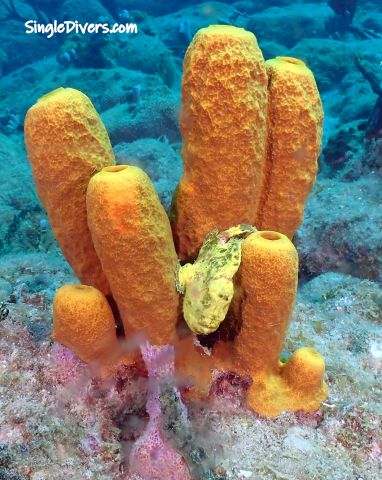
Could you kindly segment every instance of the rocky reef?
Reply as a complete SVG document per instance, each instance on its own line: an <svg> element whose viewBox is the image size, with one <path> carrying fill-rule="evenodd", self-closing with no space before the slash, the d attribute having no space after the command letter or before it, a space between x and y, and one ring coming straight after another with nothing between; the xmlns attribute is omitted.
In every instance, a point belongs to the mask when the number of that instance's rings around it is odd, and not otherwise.
<svg viewBox="0 0 382 480"><path fill-rule="evenodd" d="M161 464L168 479L298 479L373 480L382 476L381 374L382 370L382 213L381 208L382 162L382 8L378 0L338 1L295 0L216 2L178 1L92 0L85 5L77 2L3 0L0 4L0 103L0 168L2 179L0 191L0 480L96 479L153 480ZM146 173L152 182L152 190L142 189L151 201L148 216L164 232L162 221L169 213L174 234L158 240L149 228L146 233L162 244L164 261L176 270L176 253L186 262L193 263L206 233L215 225L223 234L219 241L230 244L224 220L234 210L242 213L238 223L252 224L263 230L276 230L290 237L291 252L298 251L299 269L292 277L293 293L285 308L291 315L274 317L285 326L275 358L285 364L296 350L317 350L326 361L325 392L311 409L285 407L269 412L250 387L257 377L250 368L242 370L225 363L212 352L218 337L231 342L236 318L250 318L232 308L217 332L184 340L190 329L182 322L175 327L186 355L179 360L175 349L143 347L137 317L136 330L121 341L124 319L110 303L111 330L92 330L119 346L106 363L83 357L84 343L70 349L52 340L54 297L62 285L79 283L62 254L63 239L54 235L45 209L37 194L24 144L24 117L40 97L61 87L83 92L100 117L88 109L93 127L100 120L111 140L102 143L104 168L118 168L126 164ZM311 170L305 190L285 191L285 197L302 207L291 223L266 224L266 208L257 219L244 216L253 196L243 188L247 182L234 171L220 199L219 217L207 218L205 212L217 196L212 184L223 168L230 171L229 152L235 151L239 159L263 156L241 131L232 129L233 139L208 157L215 137L202 113L206 105L196 83L202 75L194 64L188 71L190 111L200 118L186 132L184 106L181 114L182 62L195 32L211 24L243 28L254 33L270 71L273 57L299 58L314 75L324 109L323 140L315 185L309 194L316 172ZM137 22L138 34L26 36L24 23L28 18L41 22L57 20ZM126 276L128 265L123 260L111 284L121 314L125 303L151 301L158 292L145 286L163 287L167 277L145 271L135 298L131 291L118 295L118 275L133 285L135 278ZM232 264L226 263L202 278L186 268L180 287L185 303L200 284L209 286L224 270L225 288L257 285L257 276L246 283L239 272L232 283L225 276ZM290 131L287 120L277 127L280 114L275 102L272 125L279 144L274 143L274 156L280 156ZM193 180L207 157L216 168L199 197ZM98 239L97 256L118 232L103 240L94 195L91 234ZM153 322L166 309L170 323L179 304L158 298L149 320ZM242 246L241 268L252 268L248 234L233 235ZM153 343L164 343L174 328L151 329ZM198 378L191 380L183 363L191 359L199 364ZM54 157L51 140L40 145L46 166ZM237 105L254 94L232 89L230 96ZM257 121L259 137L264 136L266 117L253 119L247 111L248 122ZM58 204L63 212L74 217L77 205ZM279 203L276 195L267 208L274 220ZM151 253L149 249L133 260L136 270ZM242 189L241 201L232 195L231 186ZM196 386L204 387L208 377L209 391L195 394ZM96 286L109 298L105 279ZM88 315L90 327L105 321ZM282 192L283 181L276 181L272 191ZM225 122L210 110L209 121ZM293 176L286 160L280 171ZM101 266L112 265L113 258L103 257ZM226 119L236 110L225 104ZM275 258L268 268L276 270L280 259ZM196 137L200 142L197 150L190 144ZM87 158L88 143L79 157ZM208 321L217 317L203 310ZM203 146L200 132L208 132ZM187 214L174 220L177 210ZM296 142L309 130L302 128ZM85 238L78 230L76 243ZM277 90L277 76L270 85ZM75 248L69 257L78 258ZM224 85L224 76L215 83ZM252 347L259 353L259 342Z"/></svg>

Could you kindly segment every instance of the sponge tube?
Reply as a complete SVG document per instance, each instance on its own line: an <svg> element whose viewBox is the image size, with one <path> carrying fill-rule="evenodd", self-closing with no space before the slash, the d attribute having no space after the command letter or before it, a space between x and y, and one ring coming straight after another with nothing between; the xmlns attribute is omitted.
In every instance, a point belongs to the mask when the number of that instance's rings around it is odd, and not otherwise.
<svg viewBox="0 0 382 480"><path fill-rule="evenodd" d="M143 332L152 344L166 344L174 341L178 314L179 300L175 284L177 257L172 239L170 225L165 211L149 178L139 167L120 165L105 168L90 180L87 192L88 221L95 247L109 282L123 322L125 334Z"/></svg>
<svg viewBox="0 0 382 480"><path fill-rule="evenodd" d="M93 287L84 285L65 285L56 292L53 304L53 316L54 320L52 338L69 348L80 358L85 362L100 364L108 363L122 352L117 339L113 315L110 306L102 293Z"/></svg>
<svg viewBox="0 0 382 480"><path fill-rule="evenodd" d="M172 226L178 254L181 260L189 260L195 258L207 234L216 229L222 231L241 223L253 225L260 194L265 156L267 89L267 77L263 57L253 34L241 28L221 25L212 25L197 32L188 49L184 60L182 92L182 107L180 123L183 140L184 175L174 196L172 214Z"/></svg>
<svg viewBox="0 0 382 480"><path fill-rule="evenodd" d="M236 361L239 367L249 373L255 370L259 372L274 373L279 371L279 359L283 346L297 290L298 266L298 256L295 248L287 237L277 232L269 231L259 231L247 236L242 245L242 261L239 271L238 281L243 292L241 308L242 324L241 329L235 341L235 351Z"/></svg>
<svg viewBox="0 0 382 480"><path fill-rule="evenodd" d="M239 296L242 323L240 331L234 342L234 355L235 369L252 377L252 384L247 393L247 405L261 415L274 416L284 411L293 411L302 410L308 412L316 410L327 395L327 388L323 381L325 365L322 357L313 348L299 348L284 365L279 359L285 339L297 291L298 257L294 246L286 236L273 231L259 231L252 234L242 243L242 260L237 281L240 285Z"/></svg>
<svg viewBox="0 0 382 480"><path fill-rule="evenodd" d="M304 206L310 191L315 181L317 170L317 160L321 147L323 112L320 98L313 74L301 60L288 57L277 57L266 62L266 67L269 79L268 132L267 151L263 183L260 202L256 217L255 224L258 229L279 231L291 239L303 220Z"/></svg>
<svg viewBox="0 0 382 480"><path fill-rule="evenodd" d="M79 91L69 88L60 88L39 99L36 104L29 109L25 121L25 140L38 195L48 215L53 231L65 257L82 283L96 287L106 295L110 293L109 285L102 271L101 265L93 246L87 223L86 204L86 190L90 177L105 166L115 164L112 149L105 127L88 97Z"/></svg>

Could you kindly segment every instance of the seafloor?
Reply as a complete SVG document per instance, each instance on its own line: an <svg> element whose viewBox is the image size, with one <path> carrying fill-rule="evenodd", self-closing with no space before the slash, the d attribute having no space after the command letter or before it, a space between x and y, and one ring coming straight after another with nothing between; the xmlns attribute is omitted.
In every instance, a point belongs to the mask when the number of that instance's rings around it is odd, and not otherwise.
<svg viewBox="0 0 382 480"><path fill-rule="evenodd" d="M213 478L267 480L379 480L382 476L382 134L382 3L378 0L341 1L283 1L191 2L145 0L33 1L0 1L0 287L0 302L6 303L0 323L0 480L130 479L126 458L145 421L146 380L130 372L122 372L118 380L103 383L69 351L49 339L52 322L51 304L56 288L76 279L59 250L36 195L23 143L23 121L26 111L41 95L62 85L80 89L91 98L106 125L119 163L136 163L148 172L166 209L182 171L178 117L182 57L195 30L212 23L231 23L254 31L266 58L282 54L302 58L313 70L324 102L325 124L324 145L317 182L306 206L305 220L294 240L300 255L300 291L285 347L285 355L302 346L314 346L325 358L329 397L316 414L285 414L269 421L246 410L238 396L227 387L208 402L192 402L187 405L196 444L201 443ZM66 18L80 21L127 16L139 25L139 35L48 39L24 33L23 21L28 18Z"/></svg>

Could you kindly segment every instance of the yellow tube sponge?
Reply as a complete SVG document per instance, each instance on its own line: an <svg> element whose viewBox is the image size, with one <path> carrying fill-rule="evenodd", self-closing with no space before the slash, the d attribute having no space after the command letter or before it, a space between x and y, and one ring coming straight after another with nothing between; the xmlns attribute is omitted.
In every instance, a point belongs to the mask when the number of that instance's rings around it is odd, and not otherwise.
<svg viewBox="0 0 382 480"><path fill-rule="evenodd" d="M105 294L110 294L109 285L102 271L101 265L93 246L87 223L86 202L86 190L90 177L105 166L115 164L112 149L105 127L88 97L79 91L69 88L60 88L39 99L36 104L29 109L25 121L25 140L38 195L48 215L52 228L65 257L82 283L95 286Z"/></svg>
<svg viewBox="0 0 382 480"><path fill-rule="evenodd" d="M253 34L241 28L221 25L212 25L197 32L188 49L184 61L182 91L182 106L180 124L183 140L184 175L174 196L172 215L172 225L176 247L181 261L195 258L207 234L216 229L221 231L238 224L254 224L262 180L265 155L267 93L267 77L263 57Z"/></svg>
<svg viewBox="0 0 382 480"><path fill-rule="evenodd" d="M99 364L109 363L118 354L122 352L117 339L113 315L110 307L104 295L94 287L82 285L65 285L56 292L53 304L53 339L68 347L85 362Z"/></svg>
<svg viewBox="0 0 382 480"><path fill-rule="evenodd" d="M295 248L286 236L273 231L259 231L247 236L242 245L242 260L238 275L240 287L244 294L244 299L241 306L242 324L240 332L235 341L235 350L241 367L249 373L254 370L258 371L277 372L279 368L279 361L297 291L298 265L298 256Z"/></svg>
<svg viewBox="0 0 382 480"><path fill-rule="evenodd" d="M87 192L88 221L94 244L119 309L126 333L143 332L152 344L170 344L175 338L179 304L179 298L176 290L175 281L177 258L171 234L170 224L166 213L148 176L138 167L121 165L105 168L91 178Z"/></svg>
<svg viewBox="0 0 382 480"><path fill-rule="evenodd" d="M268 416L277 415L283 411L294 411L299 410L314 411L326 397L326 387L323 382L324 362L321 356L312 349L299 349L284 366L279 360L294 304L297 288L298 264L298 256L294 246L285 235L271 231L259 231L250 235L242 244L242 260L237 279L241 292L240 307L242 323L240 331L234 342L234 361L236 369L252 377L253 383L248 392L247 404L258 413Z"/></svg>
<svg viewBox="0 0 382 480"><path fill-rule="evenodd" d="M266 62L266 67L269 79L268 96L268 134L267 155L264 173L264 180L259 207L255 224L258 229L278 231L292 238L298 227L302 224L305 203L315 181L317 170L317 160L321 147L323 114L321 102L313 74L301 60L288 57L277 57Z"/></svg>

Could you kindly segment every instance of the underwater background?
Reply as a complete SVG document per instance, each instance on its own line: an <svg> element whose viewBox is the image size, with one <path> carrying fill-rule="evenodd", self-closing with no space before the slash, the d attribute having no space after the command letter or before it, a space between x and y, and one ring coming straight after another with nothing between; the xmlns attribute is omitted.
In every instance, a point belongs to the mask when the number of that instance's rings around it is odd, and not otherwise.
<svg viewBox="0 0 382 480"><path fill-rule="evenodd" d="M56 243L46 213L38 200L24 144L24 120L27 110L43 95L61 86L78 89L90 98L106 126L118 164L138 165L149 175L167 212L182 173L181 138L179 124L183 56L196 31L211 24L235 25L254 33L266 60L280 55L301 58L314 73L324 108L324 136L317 180L306 204L304 221L292 240L299 254L299 291L283 353L287 356L300 346L313 346L325 359L329 397L314 414L286 413L269 420L247 410L239 383L223 384L208 402L192 401L186 405L193 432L188 439L188 463L197 465L193 478L280 480L378 480L382 474L382 0L252 0L209 2L170 0L62 0L0 0L0 329L0 480L131 479L143 478L129 472L129 454L148 420L145 405L147 381L128 372L114 383L100 381L68 350L51 340L53 296L61 285L78 282ZM49 38L43 34L26 34L24 23L29 20L47 24L55 19L59 21L136 23L138 34L57 34ZM146 477L142 480L189 478L173 472Z"/></svg>

